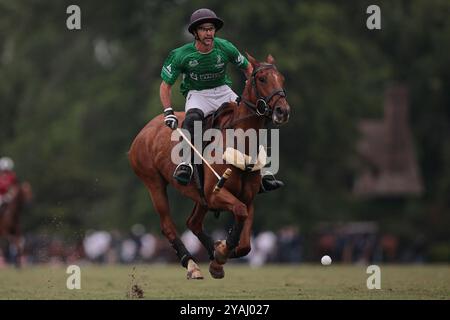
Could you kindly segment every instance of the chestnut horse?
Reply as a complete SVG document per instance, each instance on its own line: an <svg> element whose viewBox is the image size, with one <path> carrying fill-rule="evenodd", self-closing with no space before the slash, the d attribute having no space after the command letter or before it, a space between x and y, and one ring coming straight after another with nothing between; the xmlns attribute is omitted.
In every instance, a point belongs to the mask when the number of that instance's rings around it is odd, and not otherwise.
<svg viewBox="0 0 450 320"><path fill-rule="evenodd" d="M20 268L24 245L20 225L20 215L23 209L23 207L31 202L33 196L31 186L27 181L12 187L10 191L10 200L2 205L0 208L0 238L5 238L10 246L13 250L12 256L16 266Z"/></svg>
<svg viewBox="0 0 450 320"><path fill-rule="evenodd" d="M177 164L171 161L171 150L177 142L171 141L172 130L164 124L163 115L159 115L150 121L140 132L132 143L129 153L129 160L135 173L143 182L149 191L155 210L159 214L162 233L170 242L182 264L187 270L187 279L203 279L202 274L192 255L188 252L178 235L175 225L170 215L169 202L166 190L167 185L170 184L181 193L195 202L191 215L187 218L187 226L199 239L208 252L210 259L209 270L213 278L224 278L223 266L229 258L237 258L247 255L251 249L250 244L251 232L254 216L254 199L259 190L261 182L260 171L243 171L229 164L211 164L215 171L221 176L228 167L232 170L231 176L219 192L212 192L218 179L208 167L203 166L204 182L204 197L203 200L193 180L186 186L178 184L172 176ZM225 129L253 129L257 130L265 128L270 120L277 125L288 122L290 110L283 87L285 79L275 67L273 57L269 55L266 62L259 62L247 54L248 58L254 69L250 79L246 83L242 96L237 103L229 103L227 107L229 112L224 112L216 120L217 126L225 138ZM234 216L234 224L227 235L227 239L215 242L203 229L203 222L208 210L230 211ZM176 112L180 125L184 118L184 112Z"/></svg>

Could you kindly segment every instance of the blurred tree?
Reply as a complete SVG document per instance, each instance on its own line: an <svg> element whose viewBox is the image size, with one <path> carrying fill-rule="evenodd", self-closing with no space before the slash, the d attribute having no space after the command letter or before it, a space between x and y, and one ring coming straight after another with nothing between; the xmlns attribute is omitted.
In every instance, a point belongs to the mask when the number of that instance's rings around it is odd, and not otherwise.
<svg viewBox="0 0 450 320"><path fill-rule="evenodd" d="M229 1L137 0L102 3L83 0L77 2L81 9L81 31L71 31L66 28L66 8L72 2L55 0L37 1L28 0L12 2L0 0L0 153L10 155L16 160L19 176L31 182L36 193L35 205L23 220L27 230L55 229L55 217L62 221L57 231L72 235L88 228L128 228L139 221L159 233L159 222L145 189L130 170L126 153L133 138L146 122L161 112L158 92L161 65L170 50L192 40L185 30L191 12L200 7L212 7L226 22L218 35L233 41L241 51L247 51L262 61L271 52L286 80L286 88L293 113L289 124L281 128L281 166L279 175L286 183L286 189L257 197L256 229L277 228L286 224L300 224L306 233L320 220L376 219L387 226L400 226L406 221L412 221L405 235L411 237L424 228L431 239L448 240L450 224L450 141L449 137L450 37L450 3L443 0L382 2L382 29L373 31L366 28L368 1ZM398 201L355 201L350 194L354 173L355 142L358 137L354 126L359 118L381 116L384 88L391 82L404 82L411 88L411 123L426 189L424 198ZM171 192L176 222L182 227L192 207L191 202ZM236 93L243 89L243 75L230 69ZM175 91L174 104L179 111L184 107L183 97Z"/></svg>

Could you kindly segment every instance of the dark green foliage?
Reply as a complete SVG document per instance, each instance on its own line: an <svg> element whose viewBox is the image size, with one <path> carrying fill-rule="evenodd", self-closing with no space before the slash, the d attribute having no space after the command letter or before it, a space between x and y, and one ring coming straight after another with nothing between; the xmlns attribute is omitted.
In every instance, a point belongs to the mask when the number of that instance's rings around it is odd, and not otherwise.
<svg viewBox="0 0 450 320"><path fill-rule="evenodd" d="M229 39L243 52L247 51L260 60L272 53L285 77L288 98L293 110L290 123L281 129L281 168L278 176L286 182L286 189L257 197L255 229L276 228L286 224L299 224L304 231L312 230L318 221L375 220L386 226L405 226L405 236L411 237L420 232L432 239L449 241L450 149L449 121L450 83L450 3L446 1L384 1L380 4L382 12L382 30L370 31L366 27L368 1L183 1L112 1L106 2L78 1L82 14L82 30L69 32L66 27L66 8L71 2L55 1L0 1L0 155L9 155L15 159L19 176L31 182L36 196L34 205L23 218L25 230L47 230L55 217L63 222L59 230L69 236L90 228L114 228L128 230L131 225L141 222L154 231L159 230L159 221L143 185L134 175L127 161L127 151L132 140L145 123L161 112L159 98L160 68L169 51L189 40L185 30L191 12L199 7L210 6L226 21L220 36ZM425 182L424 197L395 202L354 200L350 192L355 173L355 142L358 138L355 122L362 117L381 118L384 88L394 82L405 82L410 88L410 121L420 168ZM181 229L193 206L191 202L171 192L173 215ZM234 90L240 92L243 86L243 76L233 69ZM175 109L183 110L184 100L176 90L173 96Z"/></svg>

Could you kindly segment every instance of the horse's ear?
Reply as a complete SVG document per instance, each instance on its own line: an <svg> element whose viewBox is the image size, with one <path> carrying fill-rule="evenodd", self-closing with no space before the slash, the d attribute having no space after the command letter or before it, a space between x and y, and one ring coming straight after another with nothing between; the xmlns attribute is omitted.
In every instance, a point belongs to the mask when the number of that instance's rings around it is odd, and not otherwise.
<svg viewBox="0 0 450 320"><path fill-rule="evenodd" d="M275 60L273 56L272 56L270 53L267 57L266 61L270 64L275 64Z"/></svg>
<svg viewBox="0 0 450 320"><path fill-rule="evenodd" d="M249 61L252 65L254 67L260 64L259 63L253 56L251 56L247 51L246 53L247 57Z"/></svg>

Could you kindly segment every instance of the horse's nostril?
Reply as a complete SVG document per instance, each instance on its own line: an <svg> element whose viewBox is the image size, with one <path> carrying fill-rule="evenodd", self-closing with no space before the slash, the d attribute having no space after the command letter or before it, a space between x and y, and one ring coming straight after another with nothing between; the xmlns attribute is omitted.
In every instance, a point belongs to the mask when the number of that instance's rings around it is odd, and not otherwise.
<svg viewBox="0 0 450 320"><path fill-rule="evenodd" d="M275 109L275 113L280 116L283 115L283 111L282 111L281 107L276 107Z"/></svg>

